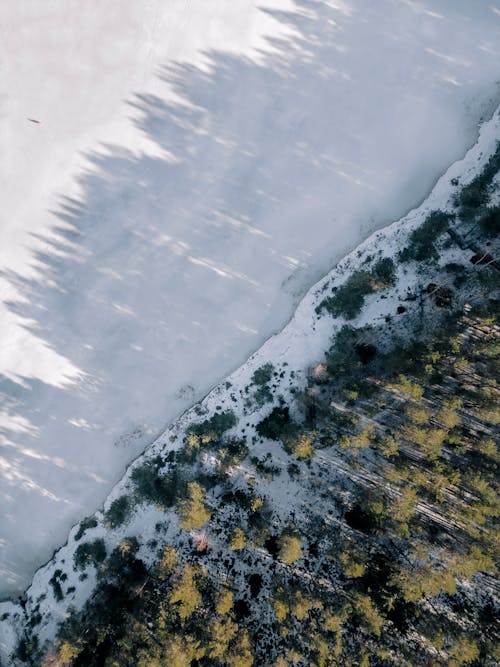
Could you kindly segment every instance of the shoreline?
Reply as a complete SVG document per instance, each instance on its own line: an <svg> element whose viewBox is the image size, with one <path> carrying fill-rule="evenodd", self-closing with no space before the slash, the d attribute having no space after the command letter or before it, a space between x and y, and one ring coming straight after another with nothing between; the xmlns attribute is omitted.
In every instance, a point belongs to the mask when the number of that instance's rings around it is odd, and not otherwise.
<svg viewBox="0 0 500 667"><path fill-rule="evenodd" d="M318 303L324 290L333 283L343 283L348 274L360 265L362 258L375 250L383 251L391 247L391 242L400 241L397 237L407 235L432 208L445 208L453 193L451 178L459 178L462 183L475 175L499 137L500 107L497 107L491 118L480 126L476 142L461 159L455 162L438 178L431 191L418 207L412 209L402 218L373 232L350 252L338 261L332 269L310 287L296 305L291 317L285 326L267 339L246 361L208 392L204 397L167 426L149 446L128 465L124 474L108 495L102 509L108 508L113 500L127 490L133 469L167 447L174 448L175 442L190 423L200 419L200 409L206 414L220 405L230 406L230 389L247 385L252 372L262 364L271 361L279 361L280 355L287 353L294 346L297 360L293 370L299 374L318 357L331 335L333 321L328 317L322 318L314 313L314 305ZM71 556L71 550L79 524L75 524L69 532L67 542L55 550L52 557L36 571L29 586L20 597L33 606L37 592L49 589L48 582L51 570ZM21 605L9 598L0 602L0 613L18 614L20 624L23 617ZM361 317L368 323L381 315L374 302ZM111 531L107 531L101 526L97 526L95 534L101 534L104 529L109 541ZM99 509L93 516L102 523L103 512ZM82 589L92 590L92 576L87 584ZM117 530L112 542L119 536L121 531ZM67 600L60 606L68 608ZM64 609L56 610L64 615ZM85 590L80 591L85 599ZM246 418L252 421L252 414ZM52 616L54 624L58 620Z"/></svg>
<svg viewBox="0 0 500 667"><path fill-rule="evenodd" d="M244 356L243 361L236 362L232 370L214 384L197 399L187 407L180 410L178 414L156 429L156 433L148 439L142 450L117 473L116 478L102 504L87 516L93 516L102 512L115 488L126 477L128 472L166 432L183 419L231 377L252 360L269 341L284 332L294 320L298 309L306 298L312 292L332 274L336 271L338 267L352 255L376 238L379 233L401 223L414 212L419 210L431 196L439 182L443 179L453 166L462 162L479 141L482 128L493 120L496 114L500 114L500 93L496 96L497 102L488 103L488 108L494 108L491 116L486 120L477 124L474 143L469 146L462 157L452 163L445 172L433 179L433 184L415 206L410 206L398 219L386 224L377 225L366 236L362 235L359 241L354 243L347 251L341 251L327 270L318 269L310 272L312 279L306 281L291 293L293 298L289 308L289 314L284 324L279 327L260 342L254 351ZM50 556L34 570L27 586L12 594L0 595L0 605L4 603L16 603L26 595L37 573L48 565L54 558L60 550L68 545L70 536L80 524L81 518L69 527L66 541L54 547ZM286 283L293 282L293 276L303 269L299 268L287 278ZM282 302L282 292L276 296L276 301ZM129 433L125 433L120 437L125 439Z"/></svg>

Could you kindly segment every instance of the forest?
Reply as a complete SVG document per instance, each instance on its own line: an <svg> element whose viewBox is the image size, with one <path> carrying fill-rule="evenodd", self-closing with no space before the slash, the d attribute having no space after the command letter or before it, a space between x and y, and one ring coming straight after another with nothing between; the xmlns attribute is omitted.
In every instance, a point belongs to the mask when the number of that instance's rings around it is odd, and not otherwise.
<svg viewBox="0 0 500 667"><path fill-rule="evenodd" d="M235 414L219 410L186 430L182 447L147 461L132 472L133 491L115 500L104 516L110 530L125 525L137 505L152 503L168 517L156 525L156 537L147 546L154 559L142 559L140 534L126 537L108 554L103 540L86 541L83 521L73 564L77 570L96 569L99 584L82 610L74 610L59 628L57 642L49 648L36 645L36 613L18 649L18 658L34 665L86 667L324 666L492 666L500 662L498 614L498 429L500 418L498 378L500 345L498 240L500 209L495 203L500 146L479 176L456 192L453 212L432 211L395 258L378 259L326 296L316 310L323 317L345 317L323 358L294 389L292 402L273 392L273 380L283 368L269 363L254 373L249 400L265 414L253 431L234 436ZM398 306L395 316L375 324L356 325L366 297L396 284L397 271L416 266L420 287ZM277 486L292 488L301 500L301 511L285 516L275 508ZM455 248L464 261L440 262L443 249ZM178 525L178 540L164 538L172 512ZM51 585L63 594L59 577ZM409 314L409 302L419 305Z"/></svg>

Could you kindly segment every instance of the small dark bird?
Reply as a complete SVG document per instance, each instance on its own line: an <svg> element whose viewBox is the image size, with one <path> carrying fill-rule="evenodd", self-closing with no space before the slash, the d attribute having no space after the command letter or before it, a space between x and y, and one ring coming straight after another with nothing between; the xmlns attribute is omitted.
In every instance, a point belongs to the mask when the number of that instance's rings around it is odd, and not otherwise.
<svg viewBox="0 0 500 667"><path fill-rule="evenodd" d="M40 121L36 119L28 118L27 120L33 123L37 124L41 124L41 121Z"/></svg>

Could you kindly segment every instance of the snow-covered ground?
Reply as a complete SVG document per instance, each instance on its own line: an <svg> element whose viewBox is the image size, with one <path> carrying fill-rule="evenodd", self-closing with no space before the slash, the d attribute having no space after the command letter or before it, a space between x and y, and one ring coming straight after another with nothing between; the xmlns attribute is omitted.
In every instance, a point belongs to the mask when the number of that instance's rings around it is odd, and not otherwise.
<svg viewBox="0 0 500 667"><path fill-rule="evenodd" d="M170 0L85 3L68 0L9 2L0 4L0 78L2 204L0 230L0 518L0 594L19 591L56 546L64 542L70 525L99 506L126 466L165 425L243 361L258 345L287 321L304 290L373 229L397 218L424 197L438 175L475 141L478 121L491 113L498 99L500 12L499 0Z"/></svg>
<svg viewBox="0 0 500 667"><path fill-rule="evenodd" d="M269 454L282 473L268 480L257 472L249 457L231 472L235 488L247 489L251 477L253 492L271 502L273 530L278 532L292 520L299 526L311 519L321 501L322 511L335 517L337 496L318 499L316 475L323 469L328 471L329 484L338 473L337 491L344 488L345 477L358 475L338 455L336 447L317 450L311 462L301 462L301 484L284 472L290 463L300 463L276 442L257 436L256 426L282 398L297 418L301 420L302 410L296 416L296 392L306 389L308 374L324 357L333 336L345 323L344 317L333 318L324 311L318 313L317 308L332 289L343 284L353 271L370 268L379 257L392 257L398 267L395 285L369 295L361 312L353 322L355 327L391 322L388 327L413 336L415 321L422 318L422 301L408 296L420 294L439 271L451 261L465 266L470 265L470 249L447 243L447 235L442 235L439 245L440 260L424 267L416 262L398 263L399 250L407 246L410 233L423 223L432 210L454 211L454 199L461 186L470 183L482 170L497 146L500 136L500 106L491 119L481 127L479 139L462 160L451 165L422 204L395 223L373 234L344 258L305 295L286 327L270 338L239 368L211 391L202 401L173 422L129 468L105 501L104 509L108 511L113 501L123 496L134 498L133 470L159 457L168 460L168 454L182 446L189 427L224 411L232 411L237 423L226 435L246 442L254 456L264 462ZM58 626L73 608L80 609L91 595L97 580L95 566L89 565L83 572L75 566L74 555L80 544L103 538L109 555L126 537L137 537L140 547L139 557L151 566L158 557L158 542L170 544L186 558L192 557L192 540L199 531L181 531L174 509L136 501L127 519L116 528L110 528L102 512L95 512L92 524L73 526L65 545L56 552L51 560L37 571L21 603L10 601L0 602L0 660L7 664L25 630L31 628L42 650L53 644ZM220 488L214 487L206 498L213 511L208 531L211 546L204 564L220 581L232 556L227 537L222 539L219 531L235 508L219 499ZM255 400L254 372L270 363L274 368L270 403ZM240 593L247 586L250 566L255 573L256 562L238 558L235 564L237 588ZM461 292L455 305L475 294L477 287L471 284ZM53 583L61 580L61 597L56 596ZM362 468L359 474L377 479L369 470ZM406 315L395 315L404 301ZM310 485L303 481L309 475ZM265 579L265 571L257 570Z"/></svg>

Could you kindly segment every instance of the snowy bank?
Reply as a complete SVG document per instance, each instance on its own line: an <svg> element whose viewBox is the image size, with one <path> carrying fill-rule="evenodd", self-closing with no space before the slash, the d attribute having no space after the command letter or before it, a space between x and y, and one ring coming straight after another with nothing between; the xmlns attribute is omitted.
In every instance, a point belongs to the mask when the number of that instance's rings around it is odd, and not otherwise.
<svg viewBox="0 0 500 667"><path fill-rule="evenodd" d="M287 321L304 291L360 240L421 201L439 174L476 140L478 122L492 111L498 92L498 10L496 2L325 0L204 0L125 3L118 17L111 4L96 8L71 0L54 0L49 3L2 3L3 202L1 227L0 442L1 497L0 581L3 595L22 591L35 571L65 539L70 526L100 505L127 465L177 416L241 363ZM298 325L307 301L294 319L297 359L308 361Z"/></svg>
<svg viewBox="0 0 500 667"><path fill-rule="evenodd" d="M306 386L307 369L323 359L332 335L345 323L343 318L332 319L316 312L318 306L333 287L343 284L352 272L380 257L397 258L399 251L406 246L411 232L422 224L432 210L451 211L456 188L468 183L480 172L495 149L500 136L500 108L492 119L483 125L478 142L463 159L452 165L440 179L424 203L397 222L373 235L346 257L324 278L315 285L301 302L289 324L278 334L269 339L255 354L223 383L210 392L202 402L187 412L166 430L129 469L126 475L107 498L104 509L108 510L112 501L131 491L133 470L160 454L164 456L181 445L188 427L218 412L232 411L238 419L231 433L244 436L247 442L252 442L256 424L269 412L269 405L261 406L252 397L254 372L270 363L276 371L272 379L274 396L290 399L290 391ZM83 531L87 542L102 537L108 550L112 550L127 536L137 536L141 542L140 557L149 563L155 556L156 549L148 544L155 536L158 524L165 526L163 539L178 544L181 538L175 513L170 510L164 512L152 505L138 505L123 525L113 530L105 526L102 513L98 512L93 519L73 528L66 545L59 550L51 561L37 572L21 606L10 602L0 604L0 613L5 615L1 627L3 635L2 649L5 660L22 631L25 620L36 612L39 619L35 631L41 643L53 639L57 623L65 617L71 607L80 608L91 593L95 583L95 569L88 567L84 577L74 565L74 554L81 543ZM383 318L395 315L398 304L404 301L409 311L419 307L417 301L407 301L408 290L412 291L426 283L426 276L419 272L418 263L398 266L396 284L383 292L368 296L362 312L356 319L356 326L378 322ZM272 496L273 505L286 515L294 511L300 513L307 504L299 486L283 485L279 479L266 487L265 493ZM444 249L439 263L459 260L469 263L470 251L450 246ZM57 600L53 581L64 582L65 594ZM268 441L262 445L255 441L255 453L262 456L270 445Z"/></svg>

